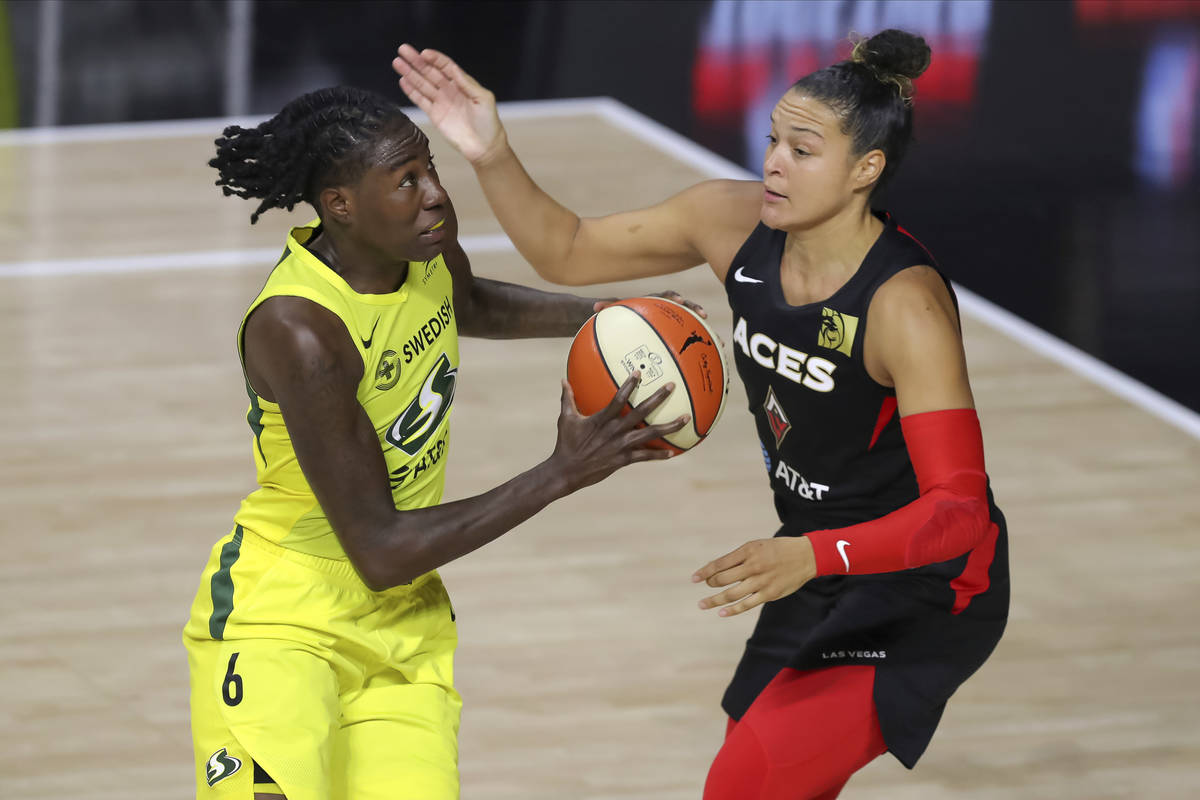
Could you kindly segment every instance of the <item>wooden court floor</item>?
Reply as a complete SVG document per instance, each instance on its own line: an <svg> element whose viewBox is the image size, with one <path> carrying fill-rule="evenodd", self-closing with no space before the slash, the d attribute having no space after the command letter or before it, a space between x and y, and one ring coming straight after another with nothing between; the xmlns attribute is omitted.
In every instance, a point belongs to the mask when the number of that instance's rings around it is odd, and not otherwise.
<svg viewBox="0 0 1200 800"><path fill-rule="evenodd" d="M249 203L221 196L206 165L216 126L152 136L133 128L84 141L0 142L0 545L0 798L183 798L193 796L185 659L179 637L208 549L229 528L238 500L254 486L246 405L234 344L236 325L299 214L272 212L251 229ZM1009 518L1013 577L1012 622L995 655L952 701L930 749L913 774L884 756L851 781L844 798L952 799L1200 797L1200 545L1200 441L968 314L966 343L996 497ZM752 615L725 621L697 610L691 570L746 540L771 534L775 520L743 389L735 377L725 417L701 448L668 464L639 465L559 503L495 543L443 569L459 618L458 681L466 701L461 738L462 795L469 800L697 798L724 727L718 700L753 622ZM446 498L483 492L550 452L567 339L503 343L464 339ZM707 174L602 113L551 111L510 120L511 137L530 170L555 196L580 213L599 213L653 202ZM489 237L499 232L465 164L435 136L434 146L478 274L541 286L519 257ZM712 273L703 268L658 281L595 288L597 295L676 289L704 303L728 342L729 313Z"/></svg>

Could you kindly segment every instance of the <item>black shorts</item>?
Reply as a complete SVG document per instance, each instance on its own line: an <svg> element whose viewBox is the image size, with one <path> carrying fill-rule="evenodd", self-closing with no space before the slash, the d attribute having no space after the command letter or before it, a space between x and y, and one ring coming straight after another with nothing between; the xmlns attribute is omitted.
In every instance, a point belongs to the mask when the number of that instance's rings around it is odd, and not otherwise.
<svg viewBox="0 0 1200 800"><path fill-rule="evenodd" d="M875 665L874 699L887 747L908 769L913 767L929 743L949 697L990 656L1006 626L1009 597L1007 534L1003 516L993 505L992 517L999 527L987 590L973 598L962 614L950 613L955 597L949 581L962 572L966 557L909 571L867 576L831 576L815 579L791 595L765 604L721 704L733 719L740 719L766 685L785 667L806 670L850 664Z"/></svg>

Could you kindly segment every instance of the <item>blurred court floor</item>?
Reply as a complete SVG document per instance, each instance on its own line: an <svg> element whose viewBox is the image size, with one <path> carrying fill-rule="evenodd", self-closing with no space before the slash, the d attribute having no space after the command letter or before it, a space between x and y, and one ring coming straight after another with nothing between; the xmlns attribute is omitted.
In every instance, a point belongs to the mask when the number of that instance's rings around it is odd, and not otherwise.
<svg viewBox="0 0 1200 800"><path fill-rule="evenodd" d="M221 196L206 165L219 121L77 130L0 138L0 490L4 558L0 563L0 798L183 798L193 796L186 664L179 636L206 557L254 479L234 331L301 213L271 212L251 228L251 203ZM884 756L849 783L845 798L1186 798L1200 787L1200 726L1195 719L1200 643L1194 612L1200 605L1200 423L969 294L963 294L964 332L995 494L1010 523L1013 601L1009 630L991 659L950 703L939 733L913 774ZM557 504L499 541L442 569L459 616L458 680L465 702L461 740L463 796L469 800L588 798L697 798L725 724L718 701L754 616L725 620L697 611L692 569L776 525L744 390L734 377L725 417L702 447L668 464L638 465ZM652 203L702 178L739 172L612 102L511 106L506 113L513 143L538 181L573 210L590 215ZM549 454L568 339L498 342L464 339L446 498L462 498L488 489ZM431 141L477 274L544 287L504 241L465 163L435 135ZM730 315L711 271L701 268L659 280L593 288L595 296L675 289L703 303L728 343Z"/></svg>

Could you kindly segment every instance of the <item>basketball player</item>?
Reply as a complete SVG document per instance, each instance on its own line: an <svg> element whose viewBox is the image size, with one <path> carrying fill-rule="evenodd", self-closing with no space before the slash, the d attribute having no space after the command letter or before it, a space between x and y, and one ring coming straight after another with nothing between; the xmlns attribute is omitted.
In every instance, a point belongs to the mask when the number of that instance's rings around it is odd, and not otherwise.
<svg viewBox="0 0 1200 800"><path fill-rule="evenodd" d="M638 380L631 376L608 408L591 417L580 416L564 381L556 447L549 458L486 494L441 504L458 367L458 334L515 337L572 335L594 310L594 301L476 278L457 238L457 221L421 131L389 100L359 90L336 88L303 95L257 128L226 127L212 162L225 193L261 200L250 221L268 209L311 203L319 219L291 230L285 250L241 324L238 343L250 401L249 417L259 488L243 501L232 532L214 545L184 632L191 677L191 707L199 797L383 800L448 800L459 797L456 738L461 701L453 686L454 615L436 568L500 536L555 501L630 463L666 457L665 451L644 447L647 440L679 429L686 420L634 429L670 392L664 387L623 418L618 413Z"/></svg>
<svg viewBox="0 0 1200 800"><path fill-rule="evenodd" d="M887 750L911 769L927 746L949 696L988 657L1005 628L1009 590L1004 520L990 493L952 287L926 249L870 200L899 167L912 133L912 82L930 63L930 51L921 37L890 29L857 44L851 58L803 77L779 100L770 117L761 182L719 180L700 183L651 208L580 220L532 182L508 144L491 95L442 53L402 46L393 64L404 90L472 164L494 212L521 253L545 279L576 285L661 275L707 263L725 287L733 313L732 349L759 435L781 527L773 538L754 540L702 567L692 578L722 590L699 603L728 617L762 605L762 612L722 703L730 718L726 739L709 772L704 796L709 800L835 798L851 774Z"/></svg>

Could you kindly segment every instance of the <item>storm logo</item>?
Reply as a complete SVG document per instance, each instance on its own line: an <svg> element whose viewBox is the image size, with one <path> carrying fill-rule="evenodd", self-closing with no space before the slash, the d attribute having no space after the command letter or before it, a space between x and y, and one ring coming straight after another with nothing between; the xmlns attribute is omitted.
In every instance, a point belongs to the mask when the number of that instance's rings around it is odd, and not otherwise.
<svg viewBox="0 0 1200 800"><path fill-rule="evenodd" d="M208 759L206 766L206 781L210 787L237 772L242 766L241 760L228 754L227 748L221 748Z"/></svg>
<svg viewBox="0 0 1200 800"><path fill-rule="evenodd" d="M784 438L792 426L786 415L782 406L773 392L773 388L769 387L766 399L763 406L770 427L774 435L777 449L779 448Z"/></svg>
<svg viewBox="0 0 1200 800"><path fill-rule="evenodd" d="M417 396L391 426L385 437L387 441L411 457L420 452L450 410L456 385L457 369L451 367L448 357L444 352L425 379Z"/></svg>

